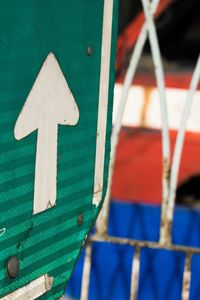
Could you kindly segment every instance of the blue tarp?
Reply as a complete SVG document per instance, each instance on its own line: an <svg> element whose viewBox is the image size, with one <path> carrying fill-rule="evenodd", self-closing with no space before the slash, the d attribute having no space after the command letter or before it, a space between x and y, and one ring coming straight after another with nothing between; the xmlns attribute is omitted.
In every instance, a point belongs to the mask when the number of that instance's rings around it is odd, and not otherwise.
<svg viewBox="0 0 200 300"><path fill-rule="evenodd" d="M132 258L134 254L134 249L129 246L125 246L109 244L95 243L93 249L91 278L89 296L89 300L128 300L130 294L131 274ZM183 253L160 250L142 249L141 264L139 283L139 291L138 300L181 300L182 278L185 258ZM126 204L113 201L111 207L109 225L109 234L114 236L131 238L143 240L158 241L159 235L160 213L160 207L134 204ZM175 211L173 230L173 242L177 244L200 247L200 211L178 207ZM200 255L194 255L192 262L192 271L191 294L190 300L200 300ZM78 300L80 296L81 281L84 252L77 265L74 273L67 290L67 294Z"/></svg>

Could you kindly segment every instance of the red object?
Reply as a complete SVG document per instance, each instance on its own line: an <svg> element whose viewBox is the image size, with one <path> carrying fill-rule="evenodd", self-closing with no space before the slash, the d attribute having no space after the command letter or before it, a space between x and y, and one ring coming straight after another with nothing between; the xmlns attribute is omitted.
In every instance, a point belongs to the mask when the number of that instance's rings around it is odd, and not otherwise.
<svg viewBox="0 0 200 300"><path fill-rule="evenodd" d="M118 72L119 71L121 66L124 61L126 56L130 51L133 47L135 44L145 20L144 12L143 11L138 14L138 15L123 32L119 37L118 40L117 62L116 68ZM158 6L157 10L155 14L155 18L156 18L171 4L172 0L161 0Z"/></svg>
<svg viewBox="0 0 200 300"><path fill-rule="evenodd" d="M112 198L117 200L124 201L157 204L161 204L161 173L162 175L161 133L159 130L155 130L138 128L128 128L126 129L122 129L120 136L116 159L113 181L112 188ZM197 134L188 132L186 134L179 177L179 184L188 178L195 175L200 174L200 134ZM173 152L177 131L170 131L170 138L171 144Z"/></svg>

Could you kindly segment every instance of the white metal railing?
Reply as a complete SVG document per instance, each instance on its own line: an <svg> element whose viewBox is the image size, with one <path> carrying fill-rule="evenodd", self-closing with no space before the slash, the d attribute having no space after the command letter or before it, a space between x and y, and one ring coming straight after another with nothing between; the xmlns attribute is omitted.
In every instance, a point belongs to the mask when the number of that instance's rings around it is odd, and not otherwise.
<svg viewBox="0 0 200 300"><path fill-rule="evenodd" d="M117 115L116 122L113 129L112 138L111 158L110 163L108 188L103 208L98 219L96 227L97 229L95 234L91 236L86 247L86 253L82 281L82 287L81 300L88 300L89 282L90 278L92 246L94 242L105 242L131 246L135 249L132 265L132 271L130 297L131 300L136 300L138 291L140 264L140 253L142 248L165 249L172 251L180 251L185 253L185 264L183 276L182 297L183 300L189 300L189 296L191 275L191 263L193 254L200 254L200 248L177 245L173 245L171 236L173 221L175 200L175 196L183 146L186 128L195 92L200 79L200 56L197 62L192 78L181 120L177 136L172 162L170 162L170 146L168 122L164 80L164 75L159 45L154 22L154 15L159 4L160 0L152 0L152 3L148 0L141 0L146 21L142 28L131 57L124 83L123 90ZM157 83L157 87L159 92L162 122L162 199L162 203L160 229L160 238L158 242L132 240L132 239L114 237L109 235L107 230L112 179L119 134L122 124L122 119L125 108L128 95L145 42L147 38L149 38Z"/></svg>

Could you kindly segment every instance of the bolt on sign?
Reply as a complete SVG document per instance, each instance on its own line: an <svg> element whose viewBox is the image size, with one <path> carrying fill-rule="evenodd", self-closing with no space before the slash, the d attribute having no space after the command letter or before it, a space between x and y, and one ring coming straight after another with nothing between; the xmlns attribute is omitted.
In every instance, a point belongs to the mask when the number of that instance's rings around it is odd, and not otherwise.
<svg viewBox="0 0 200 300"><path fill-rule="evenodd" d="M0 299L59 299L63 294L87 235L94 224L100 210L106 192L109 160L113 92L118 0L67 0L0 0L0 168Z"/></svg>

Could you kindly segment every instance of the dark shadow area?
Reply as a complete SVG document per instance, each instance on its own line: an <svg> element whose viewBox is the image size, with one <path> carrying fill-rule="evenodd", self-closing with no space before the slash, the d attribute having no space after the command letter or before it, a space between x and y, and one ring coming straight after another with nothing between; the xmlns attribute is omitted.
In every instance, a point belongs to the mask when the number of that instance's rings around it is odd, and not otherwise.
<svg viewBox="0 0 200 300"><path fill-rule="evenodd" d="M192 208L200 208L200 175L198 175L190 178L181 184L177 189L176 198L176 203L179 205L183 205Z"/></svg>
<svg viewBox="0 0 200 300"><path fill-rule="evenodd" d="M165 59L181 62L185 64L188 64L196 62L200 51L200 38L199 34L200 28L200 21L199 0L174 0L169 5L165 11L156 19L156 25L159 42L162 55ZM120 0L119 34L123 32L123 31L139 14L142 11L141 0ZM149 43L147 41L145 49L147 55L150 51Z"/></svg>

